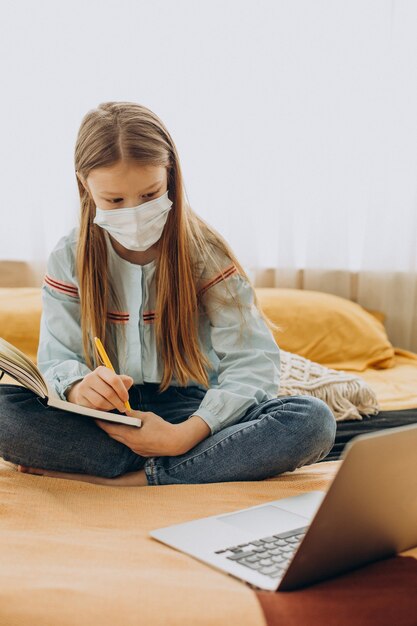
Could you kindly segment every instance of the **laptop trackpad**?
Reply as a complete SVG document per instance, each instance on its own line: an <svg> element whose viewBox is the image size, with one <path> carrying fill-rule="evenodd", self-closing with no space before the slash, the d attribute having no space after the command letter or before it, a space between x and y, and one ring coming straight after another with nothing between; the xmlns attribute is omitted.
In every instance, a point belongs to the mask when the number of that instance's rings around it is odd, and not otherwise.
<svg viewBox="0 0 417 626"><path fill-rule="evenodd" d="M254 533L260 537L263 535L275 534L306 526L311 522L305 517L294 514L272 505L266 505L255 509L225 515L215 518L219 521L227 523L249 532Z"/></svg>

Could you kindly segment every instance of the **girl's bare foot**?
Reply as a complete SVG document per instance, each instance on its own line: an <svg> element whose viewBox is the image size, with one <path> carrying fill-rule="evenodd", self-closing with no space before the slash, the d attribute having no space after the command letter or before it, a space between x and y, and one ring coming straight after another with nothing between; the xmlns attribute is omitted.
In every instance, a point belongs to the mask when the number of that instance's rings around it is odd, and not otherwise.
<svg viewBox="0 0 417 626"><path fill-rule="evenodd" d="M80 473L71 473L47 470L18 465L18 471L24 473L28 473L51 477L88 482L110 486L145 486L149 484L144 470L129 472L114 478L108 478Z"/></svg>

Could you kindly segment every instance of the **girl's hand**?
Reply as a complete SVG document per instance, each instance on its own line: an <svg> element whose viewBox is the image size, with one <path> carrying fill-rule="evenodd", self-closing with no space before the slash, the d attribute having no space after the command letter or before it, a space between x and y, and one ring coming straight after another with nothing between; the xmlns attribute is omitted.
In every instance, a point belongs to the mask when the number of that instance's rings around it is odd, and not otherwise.
<svg viewBox="0 0 417 626"><path fill-rule="evenodd" d="M133 379L129 376L117 374L110 369L104 366L98 366L95 370L86 375L82 380L78 381L72 386L67 394L67 400L77 404L105 411L110 411L117 408L121 413L127 411L124 402L129 399L128 390L133 385Z"/></svg>
<svg viewBox="0 0 417 626"><path fill-rule="evenodd" d="M126 415L130 416L139 417L142 421L142 425L140 428L122 424L118 424L98 419L94 419L97 425L111 437L127 446L134 452L139 455L144 457L159 456L176 456L187 451L181 436L182 431L174 424L169 423L153 412L133 411L126 411Z"/></svg>

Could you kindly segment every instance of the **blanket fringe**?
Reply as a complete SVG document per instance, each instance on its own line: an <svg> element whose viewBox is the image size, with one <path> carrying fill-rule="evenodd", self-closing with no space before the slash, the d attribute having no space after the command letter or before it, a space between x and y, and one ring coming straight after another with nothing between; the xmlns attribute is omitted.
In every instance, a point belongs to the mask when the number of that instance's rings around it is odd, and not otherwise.
<svg viewBox="0 0 417 626"><path fill-rule="evenodd" d="M297 355L281 350L281 378L278 397L286 395L311 395L324 401L331 409L337 421L350 420L363 420L361 413L367 415L375 415L380 411L375 392L364 380L357 376L328 368Z"/></svg>

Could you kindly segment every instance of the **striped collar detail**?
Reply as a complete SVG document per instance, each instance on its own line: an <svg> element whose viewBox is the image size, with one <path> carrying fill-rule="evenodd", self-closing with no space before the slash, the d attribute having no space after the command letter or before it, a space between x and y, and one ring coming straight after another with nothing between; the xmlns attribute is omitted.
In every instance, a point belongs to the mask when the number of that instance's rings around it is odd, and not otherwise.
<svg viewBox="0 0 417 626"><path fill-rule="evenodd" d="M143 320L145 324L147 324L154 323L156 315L155 311L149 311L143 313Z"/></svg>
<svg viewBox="0 0 417 626"><path fill-rule="evenodd" d="M79 297L78 289L75 285L63 282L56 279L46 274L45 273L44 279L44 283L50 287L58 292L77 298Z"/></svg>
<svg viewBox="0 0 417 626"><path fill-rule="evenodd" d="M200 296L208 290L209 288L233 275L238 273L237 267L233 264L227 268L217 275L207 283L199 290L198 295Z"/></svg>
<svg viewBox="0 0 417 626"><path fill-rule="evenodd" d="M130 317L128 312L124 312L108 311L106 316L109 321L113 323L124 324L125 324L129 321L129 317Z"/></svg>

